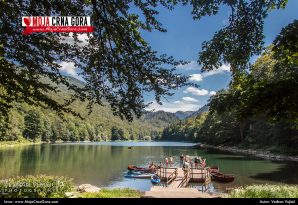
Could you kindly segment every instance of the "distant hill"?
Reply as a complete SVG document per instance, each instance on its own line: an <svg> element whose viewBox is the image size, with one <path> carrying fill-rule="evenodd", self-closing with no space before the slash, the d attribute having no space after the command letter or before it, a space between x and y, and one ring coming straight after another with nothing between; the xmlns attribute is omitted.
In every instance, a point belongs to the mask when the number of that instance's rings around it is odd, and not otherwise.
<svg viewBox="0 0 298 205"><path fill-rule="evenodd" d="M144 115L141 118L141 120L150 124L155 127L162 128L163 128L169 124L174 123L179 121L179 120L174 113L171 113L163 111L159 111L155 112L148 112Z"/></svg>
<svg viewBox="0 0 298 205"><path fill-rule="evenodd" d="M184 119L170 124L166 127L164 128L161 139L163 140L174 141L193 141L195 134L196 130L204 121L206 116L209 109L209 106L205 105L196 111L191 113L191 114Z"/></svg>
<svg viewBox="0 0 298 205"><path fill-rule="evenodd" d="M190 116L195 112L197 111L178 111L174 113L177 118L181 120L188 118Z"/></svg>
<svg viewBox="0 0 298 205"><path fill-rule="evenodd" d="M204 106L199 109L199 110L192 112L193 113L186 118L194 118L201 114L201 113L209 111L209 106L208 105L204 105Z"/></svg>

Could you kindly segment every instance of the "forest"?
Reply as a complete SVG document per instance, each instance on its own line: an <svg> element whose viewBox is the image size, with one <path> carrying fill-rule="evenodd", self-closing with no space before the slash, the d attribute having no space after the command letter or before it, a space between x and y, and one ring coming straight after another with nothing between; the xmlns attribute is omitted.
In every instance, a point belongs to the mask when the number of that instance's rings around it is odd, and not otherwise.
<svg viewBox="0 0 298 205"><path fill-rule="evenodd" d="M245 145L250 146L270 146L272 150L295 152L297 146L298 98L298 21L296 20L283 28L272 44L264 52L264 20L268 13L276 9L283 9L287 4L287 0L253 1L135 1L130 3L142 11L135 15L130 9L131 5L126 2L116 2L78 1L74 3L57 1L55 5L48 4L44 6L41 2L29 1L25 8L22 2L14 2L0 1L2 10L0 32L0 141L16 141L25 139L34 141L121 140L149 139L184 140L217 144ZM157 4L172 11L178 4L191 6L192 19L197 20L205 16L216 15L222 5L231 9L228 22L215 32L211 39L203 42L196 61L202 66L202 72L215 70L224 64L230 64L231 80L228 89L219 91L208 102L209 111L185 120L166 112L143 113L147 105L143 93L153 93L155 102L161 103L161 98L173 95L172 91L187 86L197 86L189 82L189 77L176 71L178 65L187 65L187 61L175 59L165 54L159 55L142 36L142 31L149 32L154 31L167 32L157 18ZM48 35L44 33L31 36L22 35L23 28L16 23L21 11L25 13L43 16L52 14L84 16L86 10L80 8L90 8L95 30L84 43L76 33L71 37L66 33ZM79 75L85 83L81 84L61 73L61 62L72 62L79 70ZM257 61L251 65L251 57L258 57Z"/></svg>
<svg viewBox="0 0 298 205"><path fill-rule="evenodd" d="M298 41L298 21L296 20L284 28L274 41L247 70L237 73L237 77L230 82L228 89L219 91L215 96L211 97L208 104L210 110L198 114L197 116L172 124L165 128L162 135L162 139L167 140L188 140L205 143L213 145L224 145L245 147L263 149L278 153L297 154L298 138Z"/></svg>
<svg viewBox="0 0 298 205"><path fill-rule="evenodd" d="M52 110L44 109L40 107L29 105L25 103L15 103L9 112L8 119L2 118L0 125L0 141L22 141L27 140L35 142L40 141L47 142L70 141L97 141L120 140L152 140L161 138L161 131L165 126L179 120L174 114L161 111L155 112L145 112L142 117L131 122L125 120L121 120L118 116L114 116L109 106L94 106L92 113L89 115L86 109L86 104L77 102L77 103L72 104L72 109L82 114L82 119L74 116L70 114L66 114L62 117ZM52 98L54 98L58 101L63 99L69 95L66 88L62 86L59 87L60 92L50 94ZM83 82L71 77L67 79L78 86L82 86Z"/></svg>

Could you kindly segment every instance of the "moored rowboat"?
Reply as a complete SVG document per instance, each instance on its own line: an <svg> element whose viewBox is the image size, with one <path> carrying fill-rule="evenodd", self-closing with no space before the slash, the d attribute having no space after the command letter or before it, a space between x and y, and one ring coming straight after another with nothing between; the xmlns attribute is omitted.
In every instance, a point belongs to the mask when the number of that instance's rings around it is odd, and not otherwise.
<svg viewBox="0 0 298 205"><path fill-rule="evenodd" d="M219 168L216 166L211 166L209 167L210 173L218 173L219 172Z"/></svg>
<svg viewBox="0 0 298 205"><path fill-rule="evenodd" d="M151 172L152 170L148 168L139 167L132 165L128 165L128 168L127 169L131 171L140 171L147 172Z"/></svg>
<svg viewBox="0 0 298 205"><path fill-rule="evenodd" d="M139 178L140 179L151 178L152 174L128 174L124 176L127 178Z"/></svg>
<svg viewBox="0 0 298 205"><path fill-rule="evenodd" d="M212 173L211 172L212 180L219 182L225 182L225 183L234 181L235 177L236 176L232 175L224 174L219 172L217 173Z"/></svg>

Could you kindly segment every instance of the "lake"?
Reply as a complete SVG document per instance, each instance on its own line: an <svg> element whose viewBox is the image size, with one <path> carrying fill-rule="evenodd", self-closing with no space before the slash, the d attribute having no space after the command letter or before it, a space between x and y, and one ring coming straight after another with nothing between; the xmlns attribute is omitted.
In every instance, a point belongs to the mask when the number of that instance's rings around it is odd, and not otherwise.
<svg viewBox="0 0 298 205"><path fill-rule="evenodd" d="M194 143L170 142L92 142L88 143L70 143L48 144L34 145L0 149L0 179L21 175L33 175L42 174L71 177L76 185L87 183L100 187L127 187L134 188L145 191L150 189L151 183L149 179L129 179L123 177L127 172L127 165L148 166L150 161L160 162L165 156L173 156L175 164L179 166L179 157L181 153L186 154L193 158L196 156L202 156L207 159L207 165L218 165L221 172L234 174L236 178L234 182L227 184L223 184L212 182L209 187L211 192L225 192L233 187L252 184L269 183L277 183L298 184L298 163L290 162L276 162L252 158L240 155L230 154L197 149L193 148ZM190 184L190 186L199 187L199 184ZM134 146L129 150L128 146Z"/></svg>

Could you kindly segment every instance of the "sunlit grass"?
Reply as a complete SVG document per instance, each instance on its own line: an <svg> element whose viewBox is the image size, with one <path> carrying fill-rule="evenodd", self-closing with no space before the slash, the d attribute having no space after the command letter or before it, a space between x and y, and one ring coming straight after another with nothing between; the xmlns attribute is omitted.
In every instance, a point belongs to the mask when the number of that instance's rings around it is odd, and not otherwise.
<svg viewBox="0 0 298 205"><path fill-rule="evenodd" d="M298 186L282 185L271 185L265 184L263 185L253 185L245 187L241 187L233 190L227 197L232 198L298 198Z"/></svg>
<svg viewBox="0 0 298 205"><path fill-rule="evenodd" d="M134 189L125 188L121 189L117 188L118 189L102 189L98 192L94 193L85 193L81 194L80 198L139 198L143 195L142 192L139 191Z"/></svg>

